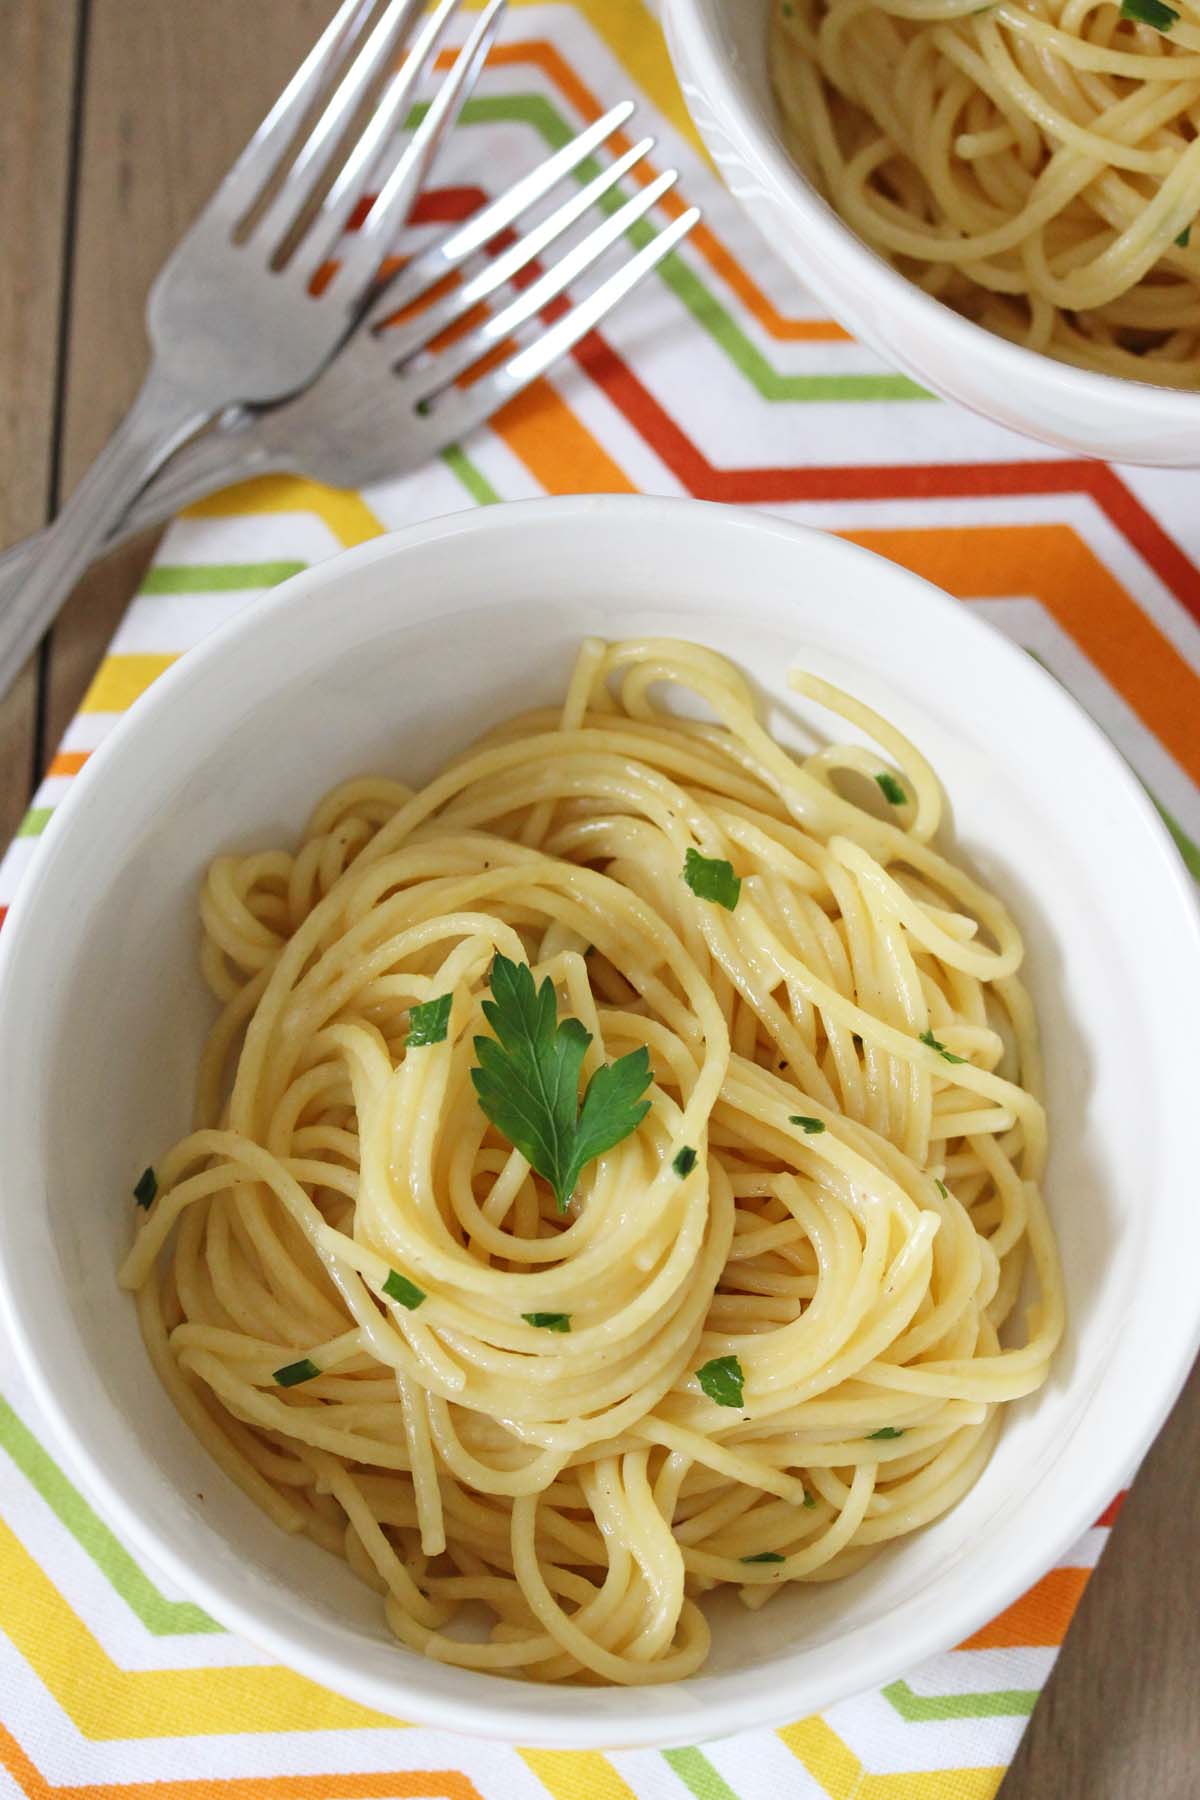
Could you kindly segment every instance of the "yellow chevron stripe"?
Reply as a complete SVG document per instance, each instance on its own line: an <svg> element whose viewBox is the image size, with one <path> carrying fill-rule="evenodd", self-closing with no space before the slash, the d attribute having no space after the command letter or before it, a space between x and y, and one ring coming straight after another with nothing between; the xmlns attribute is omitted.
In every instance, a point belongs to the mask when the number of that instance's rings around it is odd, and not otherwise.
<svg viewBox="0 0 1200 1800"><path fill-rule="evenodd" d="M830 1800L994 1800L1005 1772L1004 1766L871 1774L852 1751L820 1716L813 1716L780 1730L778 1736L807 1770L821 1784Z"/></svg>
<svg viewBox="0 0 1200 1800"><path fill-rule="evenodd" d="M633 1791L604 1756L598 1752L539 1750L522 1750L520 1754L533 1773L539 1778L555 1800L638 1800Z"/></svg>
<svg viewBox="0 0 1200 1800"><path fill-rule="evenodd" d="M4 1595L3 1630L83 1736L94 1741L196 1735L395 1727L403 1724L338 1696L279 1665L173 1670L125 1671L114 1662L4 1522L0 1520L0 1590Z"/></svg>
<svg viewBox="0 0 1200 1800"><path fill-rule="evenodd" d="M358 492L333 488L301 477L285 476L266 476L236 484L189 507L184 517L204 518L308 512L316 515L326 524L342 546L350 547L382 534L385 528Z"/></svg>
<svg viewBox="0 0 1200 1800"><path fill-rule="evenodd" d="M103 660L80 706L81 713L122 712L129 708L177 658L177 654L129 653L109 655Z"/></svg>

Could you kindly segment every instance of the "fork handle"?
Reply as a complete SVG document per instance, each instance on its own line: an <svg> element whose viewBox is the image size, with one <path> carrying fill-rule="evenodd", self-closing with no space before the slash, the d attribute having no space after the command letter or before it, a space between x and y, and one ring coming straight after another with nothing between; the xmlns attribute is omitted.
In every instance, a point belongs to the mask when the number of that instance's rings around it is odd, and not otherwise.
<svg viewBox="0 0 1200 1800"><path fill-rule="evenodd" d="M48 529L41 535L36 560L26 558L0 588L0 699L56 615L62 603L124 513L172 450L202 425L209 415L190 393L153 366L128 413Z"/></svg>
<svg viewBox="0 0 1200 1800"><path fill-rule="evenodd" d="M242 414L180 448L154 476L100 546L96 555L105 555L141 533L159 527L184 509L235 483L285 468L282 460L269 455L255 433L250 415ZM24 538L0 554L0 632L3 628L3 606L41 555L51 527Z"/></svg>

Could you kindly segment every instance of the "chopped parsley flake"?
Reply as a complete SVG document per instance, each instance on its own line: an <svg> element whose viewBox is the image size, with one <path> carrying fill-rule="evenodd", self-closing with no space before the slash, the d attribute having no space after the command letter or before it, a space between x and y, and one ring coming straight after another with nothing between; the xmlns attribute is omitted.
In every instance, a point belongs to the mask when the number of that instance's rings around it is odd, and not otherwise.
<svg viewBox="0 0 1200 1800"><path fill-rule="evenodd" d="M445 1041L453 999L452 993L446 993L430 1001L412 1006L409 1017L409 1031L406 1043L406 1049L430 1045Z"/></svg>
<svg viewBox="0 0 1200 1800"><path fill-rule="evenodd" d="M1187 249L1190 243L1190 234L1191 228L1189 224L1173 241L1179 247Z"/></svg>
<svg viewBox="0 0 1200 1800"><path fill-rule="evenodd" d="M810 1492L806 1492L804 1497L803 1504L804 1508L808 1509L815 1508L817 1502L815 1495Z"/></svg>
<svg viewBox="0 0 1200 1800"><path fill-rule="evenodd" d="M876 773L875 779L884 796L892 805L897 806L905 804L908 797L905 790L898 780L889 772Z"/></svg>
<svg viewBox="0 0 1200 1800"><path fill-rule="evenodd" d="M886 1426L868 1434L868 1440L887 1440L898 1439L904 1435L904 1429Z"/></svg>
<svg viewBox="0 0 1200 1800"><path fill-rule="evenodd" d="M734 1354L712 1359L696 1371L696 1376L705 1395L719 1405L732 1408L744 1405L743 1390L744 1377L739 1358Z"/></svg>
<svg viewBox="0 0 1200 1800"><path fill-rule="evenodd" d="M139 1178L133 1189L133 1194L138 1206L145 1210L149 1209L157 1195L158 1187L157 1178L153 1167L147 1167Z"/></svg>
<svg viewBox="0 0 1200 1800"><path fill-rule="evenodd" d="M935 1179L935 1184L940 1194L944 1199L949 1197L948 1189L944 1183L939 1179Z"/></svg>
<svg viewBox="0 0 1200 1800"><path fill-rule="evenodd" d="M800 1127L806 1135L814 1135L824 1132L826 1128L823 1122L810 1116L802 1115L789 1115L789 1122Z"/></svg>
<svg viewBox="0 0 1200 1800"><path fill-rule="evenodd" d="M683 878L697 898L710 901L732 912L737 907L742 880L734 873L731 863L724 859L706 857L693 847L686 850Z"/></svg>
<svg viewBox="0 0 1200 1800"><path fill-rule="evenodd" d="M767 1563L782 1563L787 1559L781 1554L770 1550L742 1557L739 1560L744 1564Z"/></svg>
<svg viewBox="0 0 1200 1800"><path fill-rule="evenodd" d="M389 1297L409 1310L414 1310L420 1306L427 1297L426 1293L399 1271L392 1269L383 1285L383 1292Z"/></svg>
<svg viewBox="0 0 1200 1800"><path fill-rule="evenodd" d="M280 1387L290 1387L310 1380L320 1375L322 1370L308 1358L304 1358L273 1371L273 1379Z"/></svg>
<svg viewBox="0 0 1200 1800"><path fill-rule="evenodd" d="M697 1151L690 1146L683 1146L677 1153L672 1162L672 1167L674 1171L680 1178L684 1178L691 1173L697 1162Z"/></svg>
<svg viewBox="0 0 1200 1800"><path fill-rule="evenodd" d="M533 1312L521 1314L522 1318L533 1327L541 1328L556 1332L569 1332L571 1328L571 1315L559 1312Z"/></svg>
<svg viewBox="0 0 1200 1800"><path fill-rule="evenodd" d="M920 1041L935 1051L947 1062L953 1064L964 1064L967 1059L950 1051L933 1035L932 1030L928 1029L920 1034Z"/></svg>
<svg viewBox="0 0 1200 1800"><path fill-rule="evenodd" d="M1179 11L1160 0L1121 0L1120 18L1145 24L1162 33L1168 33L1181 16Z"/></svg>

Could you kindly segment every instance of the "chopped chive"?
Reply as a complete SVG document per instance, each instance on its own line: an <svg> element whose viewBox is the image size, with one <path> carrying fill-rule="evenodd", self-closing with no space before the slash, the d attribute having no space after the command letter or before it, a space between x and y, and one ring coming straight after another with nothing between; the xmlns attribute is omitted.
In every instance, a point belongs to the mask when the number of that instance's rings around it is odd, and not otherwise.
<svg viewBox="0 0 1200 1800"><path fill-rule="evenodd" d="M571 1328L571 1315L559 1312L534 1312L521 1314L522 1318L532 1326L556 1332L569 1332Z"/></svg>
<svg viewBox="0 0 1200 1800"><path fill-rule="evenodd" d="M904 1429L886 1426L868 1434L868 1440L888 1440L897 1439L904 1435Z"/></svg>
<svg viewBox="0 0 1200 1800"><path fill-rule="evenodd" d="M444 1041L447 1035L448 1023L453 1000L453 993L447 993L427 1002L414 1005L410 1008L408 1036L406 1042L406 1049L430 1045Z"/></svg>
<svg viewBox="0 0 1200 1800"><path fill-rule="evenodd" d="M684 1178L692 1172L697 1160L697 1151L690 1146L683 1146L677 1153L672 1162L672 1167L674 1171L680 1178Z"/></svg>
<svg viewBox="0 0 1200 1800"><path fill-rule="evenodd" d="M931 1030L928 1029L920 1034L920 1041L937 1052L947 1062L953 1064L964 1064L967 1059L948 1050L933 1034Z"/></svg>
<svg viewBox="0 0 1200 1800"><path fill-rule="evenodd" d="M885 797L892 805L899 806L905 804L908 797L904 788L894 776L888 772L877 773L875 779Z"/></svg>
<svg viewBox="0 0 1200 1800"><path fill-rule="evenodd" d="M935 1184L940 1194L944 1199L949 1197L948 1190L945 1184L939 1179L935 1178Z"/></svg>
<svg viewBox="0 0 1200 1800"><path fill-rule="evenodd" d="M304 1358L273 1371L273 1379L280 1387L290 1387L310 1380L320 1375L322 1370L308 1358Z"/></svg>
<svg viewBox="0 0 1200 1800"><path fill-rule="evenodd" d="M1190 239L1190 231L1191 229L1190 224L1173 240L1177 246L1185 249L1189 247Z"/></svg>
<svg viewBox="0 0 1200 1800"><path fill-rule="evenodd" d="M808 1135L814 1135L824 1132L826 1128L823 1122L810 1116L802 1115L789 1115L789 1122L800 1127Z"/></svg>
<svg viewBox="0 0 1200 1800"><path fill-rule="evenodd" d="M427 1297L426 1293L400 1272L392 1269L383 1285L383 1292L398 1303L411 1311L420 1306Z"/></svg>
<svg viewBox="0 0 1200 1800"><path fill-rule="evenodd" d="M740 1407L744 1404L743 1391L744 1376L739 1359L735 1354L712 1359L695 1372L701 1388L705 1395L719 1405L727 1407Z"/></svg>
<svg viewBox="0 0 1200 1800"><path fill-rule="evenodd" d="M692 846L686 850L683 878L697 898L710 901L732 912L736 907L740 895L741 879L735 874L731 863L724 859L706 857Z"/></svg>
<svg viewBox="0 0 1200 1800"><path fill-rule="evenodd" d="M768 1563L783 1563L786 1559L782 1554L772 1551L765 1551L752 1555L744 1556L739 1559L743 1564Z"/></svg>
<svg viewBox="0 0 1200 1800"><path fill-rule="evenodd" d="M138 1206L145 1210L149 1209L157 1195L158 1187L157 1178L153 1167L146 1167L133 1189L133 1194Z"/></svg>
<svg viewBox="0 0 1200 1800"><path fill-rule="evenodd" d="M1179 11L1160 0L1121 0L1120 18L1145 24L1162 33L1168 33L1181 16Z"/></svg>

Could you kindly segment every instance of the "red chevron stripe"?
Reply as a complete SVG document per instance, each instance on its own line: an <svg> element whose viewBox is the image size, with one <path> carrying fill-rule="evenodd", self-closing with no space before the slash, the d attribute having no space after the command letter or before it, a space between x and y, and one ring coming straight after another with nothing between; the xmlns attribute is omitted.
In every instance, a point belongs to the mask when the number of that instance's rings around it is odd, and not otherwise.
<svg viewBox="0 0 1200 1800"><path fill-rule="evenodd" d="M658 403L630 367L597 332L575 349L576 360L692 496L747 505L791 501L909 499L1083 492L1094 501L1188 611L1200 623L1200 571L1109 466L1086 459L1041 459L1011 463L891 465L840 467L767 467L727 470L716 468Z"/></svg>

